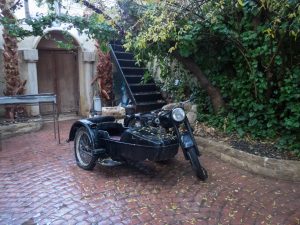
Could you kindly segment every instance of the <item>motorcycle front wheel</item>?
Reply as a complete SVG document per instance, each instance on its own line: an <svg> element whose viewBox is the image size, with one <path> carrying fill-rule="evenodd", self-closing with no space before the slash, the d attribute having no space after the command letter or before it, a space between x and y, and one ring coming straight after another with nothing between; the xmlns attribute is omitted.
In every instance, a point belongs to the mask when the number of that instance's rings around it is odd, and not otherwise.
<svg viewBox="0 0 300 225"><path fill-rule="evenodd" d="M75 137L74 143L75 157L77 165L82 168L86 170L91 170L95 167L96 163L98 157L94 156L92 153L93 148L92 143L91 137L86 128L82 127L77 130Z"/></svg>
<svg viewBox="0 0 300 225"><path fill-rule="evenodd" d="M204 181L205 180L208 178L208 174L205 168L201 166L199 159L196 153L196 149L194 148L189 148L187 151L187 155L189 159L193 170L196 174L196 176L200 179Z"/></svg>

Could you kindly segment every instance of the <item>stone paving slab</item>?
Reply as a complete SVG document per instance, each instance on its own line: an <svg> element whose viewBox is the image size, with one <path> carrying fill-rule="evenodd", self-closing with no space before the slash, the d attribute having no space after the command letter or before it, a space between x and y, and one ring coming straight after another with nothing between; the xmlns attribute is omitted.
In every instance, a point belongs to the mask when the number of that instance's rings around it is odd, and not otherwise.
<svg viewBox="0 0 300 225"><path fill-rule="evenodd" d="M52 128L51 124L46 124L39 132L27 134L7 139L1 141L2 147L0 153L0 224L116 224L234 224L289 224L293 225L300 224L300 183L276 180L255 175L223 162L206 152L201 158L203 163L209 172L209 179L205 182L198 181L193 174L189 163L185 161L181 153L168 165L145 162L154 171L154 175L146 175L135 169L124 165L113 167L106 167L99 165L91 172L80 169L75 162L73 152L73 143L64 143L59 145L53 138ZM66 140L72 121L61 122L62 140Z"/></svg>

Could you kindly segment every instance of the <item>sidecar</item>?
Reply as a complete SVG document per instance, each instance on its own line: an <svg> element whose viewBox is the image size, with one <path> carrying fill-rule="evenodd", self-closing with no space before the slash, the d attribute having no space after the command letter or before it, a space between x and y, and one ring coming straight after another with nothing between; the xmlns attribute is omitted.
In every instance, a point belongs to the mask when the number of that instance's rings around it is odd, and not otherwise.
<svg viewBox="0 0 300 225"><path fill-rule="evenodd" d="M142 161L144 160L159 161L167 160L172 158L178 153L179 142L176 136L163 132L160 128L150 127L135 127L131 128L125 127L122 124L115 122L115 118L110 116L104 116L106 117L101 117L78 120L72 125L67 142L74 141L75 158L78 165L79 166L84 169L89 170L93 169L98 159L104 159L109 157L115 161Z"/></svg>

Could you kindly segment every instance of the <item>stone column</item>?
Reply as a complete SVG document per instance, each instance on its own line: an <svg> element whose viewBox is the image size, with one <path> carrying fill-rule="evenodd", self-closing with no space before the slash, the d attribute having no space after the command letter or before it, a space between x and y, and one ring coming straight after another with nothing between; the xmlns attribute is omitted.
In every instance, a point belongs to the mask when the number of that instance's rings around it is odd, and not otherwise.
<svg viewBox="0 0 300 225"><path fill-rule="evenodd" d="M38 87L37 72L37 68L36 63L38 60L38 50L34 49L30 49L28 50L23 50L23 58L25 63L25 67L27 75L26 94L38 94ZM33 116L39 115L39 106L32 106L28 108L30 109L30 110L29 114Z"/></svg>
<svg viewBox="0 0 300 225"><path fill-rule="evenodd" d="M83 110L86 114L86 116L89 115L89 111L92 105L93 91L91 84L92 79L94 75L94 63L96 59L95 52L89 52L85 51L87 52L83 52L83 64L84 62L83 71L83 77L79 77L80 85L80 100L81 106Z"/></svg>

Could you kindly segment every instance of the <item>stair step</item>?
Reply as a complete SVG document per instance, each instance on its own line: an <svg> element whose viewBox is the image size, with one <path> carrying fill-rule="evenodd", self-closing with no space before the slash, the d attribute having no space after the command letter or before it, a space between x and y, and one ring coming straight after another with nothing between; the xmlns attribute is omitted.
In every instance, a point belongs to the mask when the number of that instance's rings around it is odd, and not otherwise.
<svg viewBox="0 0 300 225"><path fill-rule="evenodd" d="M153 110L159 109L167 103L165 102L158 101L154 101L152 102L143 102L137 103L136 108L136 112L145 112Z"/></svg>
<svg viewBox="0 0 300 225"><path fill-rule="evenodd" d="M136 61L134 60L121 59L119 60L118 61L121 67L138 67L140 66L136 65Z"/></svg>
<svg viewBox="0 0 300 225"><path fill-rule="evenodd" d="M135 93L133 94L137 102L144 102L148 101L152 102L160 100L163 100L161 93L158 91L153 91L149 92L143 92Z"/></svg>
<svg viewBox="0 0 300 225"><path fill-rule="evenodd" d="M152 105L161 104L165 104L167 103L163 100L160 100L156 101L148 101L138 102L137 105L140 106Z"/></svg>
<svg viewBox="0 0 300 225"><path fill-rule="evenodd" d="M125 76L128 75L144 75L145 69L146 68L132 67L121 67L122 70Z"/></svg>
<svg viewBox="0 0 300 225"><path fill-rule="evenodd" d="M119 40L114 40L109 42L111 43L109 44L114 45L123 45L123 41Z"/></svg>
<svg viewBox="0 0 300 225"><path fill-rule="evenodd" d="M117 59L120 60L120 59L124 59L133 60L134 58L133 53L126 52L114 51L115 54Z"/></svg>
<svg viewBox="0 0 300 225"><path fill-rule="evenodd" d="M125 75L125 77L128 83L131 84L141 84L139 85L150 83L152 83L150 84L154 83L153 79L150 79L146 82L141 83L143 80L143 75Z"/></svg>
<svg viewBox="0 0 300 225"><path fill-rule="evenodd" d="M158 90L158 87L153 83L150 83L146 84L131 84L129 85L132 92L135 93L143 92L156 91Z"/></svg>
<svg viewBox="0 0 300 225"><path fill-rule="evenodd" d="M137 84L141 83L142 79L143 76L141 75L126 75L125 77L128 83L131 84Z"/></svg>
<svg viewBox="0 0 300 225"><path fill-rule="evenodd" d="M111 44L112 47L114 51L125 52L126 51L124 47L122 46L124 45L115 44Z"/></svg>
<svg viewBox="0 0 300 225"><path fill-rule="evenodd" d="M146 92L140 92L133 94L136 96L151 95L156 94L160 94L158 95L162 94L158 91L150 91Z"/></svg>

